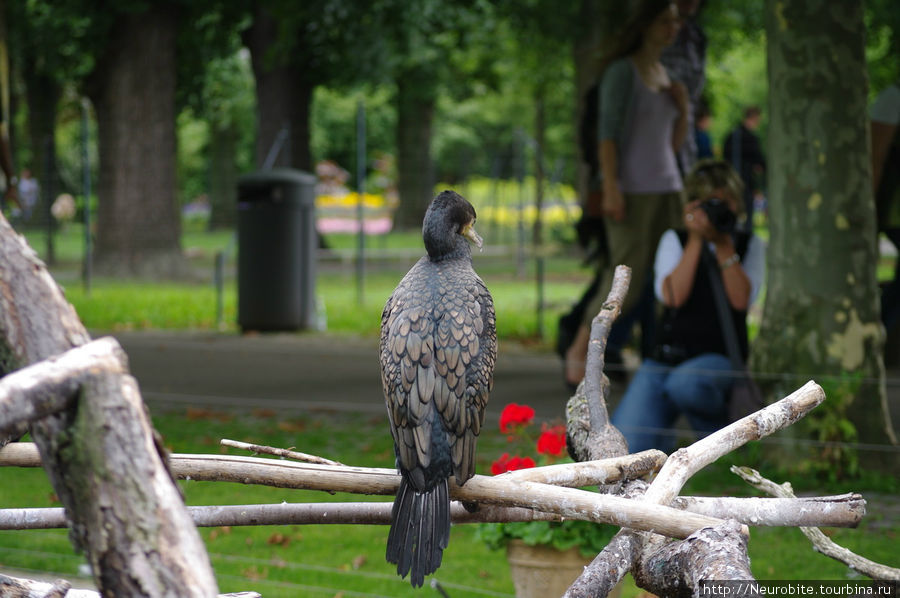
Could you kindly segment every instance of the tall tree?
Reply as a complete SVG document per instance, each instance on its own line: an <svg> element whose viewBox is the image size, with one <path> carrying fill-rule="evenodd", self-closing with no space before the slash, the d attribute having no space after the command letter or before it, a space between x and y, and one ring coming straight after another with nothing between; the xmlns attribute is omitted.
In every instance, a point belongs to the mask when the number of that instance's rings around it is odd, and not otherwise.
<svg viewBox="0 0 900 598"><path fill-rule="evenodd" d="M798 377L774 377L776 396L796 387L800 379L815 378L830 392L826 410L853 423L855 434L840 425L833 431L846 440L864 439L868 443L896 442L887 409L882 349L884 332L880 323L876 272L877 258L874 202L871 189L867 127L867 85L862 2L831 3L826 0L768 0L766 13L769 80L769 163L770 233L767 296L761 330L753 351L753 369L776 376L788 371ZM872 461L888 457L889 453L872 455Z"/></svg>
<svg viewBox="0 0 900 598"><path fill-rule="evenodd" d="M180 248L180 216L175 194L175 153L176 34L178 25L178 11L167 3L155 3L147 11L127 12L116 15L109 31L109 46L101 55L88 81L87 91L95 107L98 124L99 172L98 190L99 200L95 269L108 275L177 276L183 273L186 267Z"/></svg>
<svg viewBox="0 0 900 598"><path fill-rule="evenodd" d="M371 23L376 10L368 4L346 0L312 0L299 4L291 0L252 0L251 5L252 23L243 31L243 41L251 53L257 100L257 126L256 163L261 166L273 148L280 144L282 148L273 165L291 167L311 171L313 166L310 148L310 117L313 92L318 85L372 79L372 72L379 71L377 56L381 31Z"/></svg>

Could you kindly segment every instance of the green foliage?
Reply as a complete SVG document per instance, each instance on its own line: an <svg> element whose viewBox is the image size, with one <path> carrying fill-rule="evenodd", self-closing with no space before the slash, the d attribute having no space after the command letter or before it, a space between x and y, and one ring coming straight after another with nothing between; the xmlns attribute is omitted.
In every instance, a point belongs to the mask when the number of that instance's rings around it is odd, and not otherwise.
<svg viewBox="0 0 900 598"><path fill-rule="evenodd" d="M530 522L490 523L479 525L476 532L476 538L484 542L493 550L504 548L510 539L520 539L529 545L549 545L562 551L577 547L584 557L596 556L606 545L618 529L614 526L598 524L586 521L574 520L567 520L562 522L534 521Z"/></svg>
<svg viewBox="0 0 900 598"><path fill-rule="evenodd" d="M807 467L818 474L826 476L831 481L859 475L859 459L857 451L851 445L858 441L858 431L849 418L849 412L861 390L863 374L860 372L846 373L836 377L827 377L819 381L828 400L807 416L802 427L808 430L813 438L819 443L823 443L812 459L807 462Z"/></svg>

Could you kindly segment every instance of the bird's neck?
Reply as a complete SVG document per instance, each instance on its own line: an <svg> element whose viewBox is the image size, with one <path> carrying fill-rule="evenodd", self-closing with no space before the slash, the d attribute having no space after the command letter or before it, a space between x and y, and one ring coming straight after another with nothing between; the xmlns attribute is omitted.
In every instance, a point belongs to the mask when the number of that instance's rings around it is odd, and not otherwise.
<svg viewBox="0 0 900 598"><path fill-rule="evenodd" d="M440 262L450 259L467 258L471 258L471 249L466 239L456 233L449 236L431 236L426 233L424 237L425 245L430 262Z"/></svg>

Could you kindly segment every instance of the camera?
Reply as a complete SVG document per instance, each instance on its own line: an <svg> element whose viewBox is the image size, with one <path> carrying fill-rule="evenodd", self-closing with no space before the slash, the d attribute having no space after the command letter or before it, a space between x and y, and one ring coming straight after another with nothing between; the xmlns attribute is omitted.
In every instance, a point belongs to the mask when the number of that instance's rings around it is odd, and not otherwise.
<svg viewBox="0 0 900 598"><path fill-rule="evenodd" d="M729 208L726 201L718 197L711 197L700 204L700 206L706 214L709 221L716 230L722 233L730 233L734 232L736 228L737 220L735 213Z"/></svg>

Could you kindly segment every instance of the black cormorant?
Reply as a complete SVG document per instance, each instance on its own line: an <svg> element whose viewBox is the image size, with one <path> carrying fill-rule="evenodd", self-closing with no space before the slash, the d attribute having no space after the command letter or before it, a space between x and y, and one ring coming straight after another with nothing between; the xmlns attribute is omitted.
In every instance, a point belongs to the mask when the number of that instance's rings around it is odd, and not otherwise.
<svg viewBox="0 0 900 598"><path fill-rule="evenodd" d="M474 475L476 444L492 385L496 353L495 315L492 298L484 283L472 268L470 242L481 248L482 241L473 228L477 213L469 202L454 191L443 191L434 198L425 215L422 234L427 252L402 279L386 303L382 316L380 351L383 388L401 481L393 507L386 553L387 562L394 563L401 578L411 572L410 582L417 587L440 566L443 550L449 542L450 506L448 479L452 475L460 486Z"/></svg>

